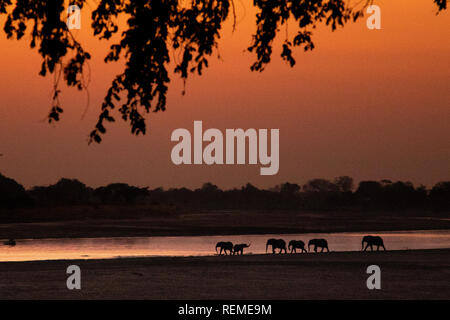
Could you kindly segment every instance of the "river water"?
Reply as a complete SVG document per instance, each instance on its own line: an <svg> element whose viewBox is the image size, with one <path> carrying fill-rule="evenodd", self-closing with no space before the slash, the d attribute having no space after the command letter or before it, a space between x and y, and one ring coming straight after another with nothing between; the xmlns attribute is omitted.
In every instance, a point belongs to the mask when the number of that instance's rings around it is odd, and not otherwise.
<svg viewBox="0 0 450 320"><path fill-rule="evenodd" d="M429 231L399 231L391 232L361 233L355 232L345 233L285 234L213 236L163 237L137 237L91 238L47 239L31 239L17 240L17 245L12 247L0 244L0 261L25 261L71 259L100 259L126 257L171 256L203 256L216 254L214 245L219 241L230 241L234 243L251 243L250 248L244 250L244 254L257 254L265 252L265 245L268 238L283 238L287 243L291 240L302 240L306 243L310 238L327 238L330 251L360 251L362 236L369 234L382 236L387 250L423 249L450 248L450 230L431 230Z"/></svg>

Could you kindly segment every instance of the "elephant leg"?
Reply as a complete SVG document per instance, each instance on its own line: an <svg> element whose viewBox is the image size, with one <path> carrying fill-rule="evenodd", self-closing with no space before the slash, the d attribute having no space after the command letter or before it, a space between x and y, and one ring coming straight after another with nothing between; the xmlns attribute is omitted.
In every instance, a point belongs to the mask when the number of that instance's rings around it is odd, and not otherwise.
<svg viewBox="0 0 450 320"><path fill-rule="evenodd" d="M317 246L314 247L314 252L317 253Z"/></svg>
<svg viewBox="0 0 450 320"><path fill-rule="evenodd" d="M373 251L373 244L370 245L371 251Z"/></svg>

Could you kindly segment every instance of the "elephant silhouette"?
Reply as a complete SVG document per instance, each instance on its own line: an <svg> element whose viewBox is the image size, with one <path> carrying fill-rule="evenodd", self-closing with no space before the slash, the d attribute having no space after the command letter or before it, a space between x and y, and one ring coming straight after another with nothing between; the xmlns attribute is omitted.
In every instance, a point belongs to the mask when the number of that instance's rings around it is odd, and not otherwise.
<svg viewBox="0 0 450 320"><path fill-rule="evenodd" d="M286 252L287 254L286 242L282 239L275 239L271 238L273 239L268 239L266 245L266 252L267 254L268 247L271 246L272 246L272 253L275 254L275 249L280 249L279 254L281 254L284 249L285 254Z"/></svg>
<svg viewBox="0 0 450 320"><path fill-rule="evenodd" d="M216 245L216 253L220 254L221 256L223 251L226 256L227 254L227 250L231 256L232 252L233 254L233 243L231 242L218 242ZM218 248L220 248L220 252L218 252Z"/></svg>
<svg viewBox="0 0 450 320"><path fill-rule="evenodd" d="M328 243L326 239L311 239L308 243L308 251L310 251L310 246L313 245L314 247L314 252L317 252L317 248L321 248L321 251L319 252L323 252L325 248L329 253Z"/></svg>
<svg viewBox="0 0 450 320"><path fill-rule="evenodd" d="M233 248L233 255L235 254L240 255L238 254L243 255L243 251L245 247L246 248L250 247L250 244L235 244Z"/></svg>
<svg viewBox="0 0 450 320"><path fill-rule="evenodd" d="M300 252L307 252L305 248L305 243L301 240L291 240L289 243L288 248L290 251L290 253L297 253L296 249L300 249Z"/></svg>
<svg viewBox="0 0 450 320"><path fill-rule="evenodd" d="M362 240L362 250L365 251L367 250L370 245L371 251L373 251L373 247L374 245L377 246L377 251L379 251L380 246L385 250L386 250L383 240L380 236L376 236L366 235L368 236L364 236ZM366 243L366 245L364 248L364 244Z"/></svg>

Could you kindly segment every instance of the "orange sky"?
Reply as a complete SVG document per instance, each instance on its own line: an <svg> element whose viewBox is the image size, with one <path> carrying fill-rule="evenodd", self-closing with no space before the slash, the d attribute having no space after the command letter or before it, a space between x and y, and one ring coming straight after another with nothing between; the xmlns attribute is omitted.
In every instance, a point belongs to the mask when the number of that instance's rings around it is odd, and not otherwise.
<svg viewBox="0 0 450 320"><path fill-rule="evenodd" d="M38 76L41 60L36 50L30 51L28 41L11 41L1 32L0 124L0 172L15 179L27 187L55 183L60 177L77 178L91 186L121 181L141 186L196 187L209 180L226 189L250 182L260 187L267 187L286 181L301 183L316 177L331 178L341 175L350 175L357 180L378 179L408 180L430 186L438 181L450 179L450 18L448 10L436 16L437 9L431 0L415 0L375 1L381 8L382 30L367 30L364 19L334 32L320 27L315 33L316 49L312 52L294 51L297 63L292 70L279 59L279 47L275 47L273 61L263 73L253 73L248 69L255 56L243 50L249 45L254 26L254 12L250 1L244 0L237 7L239 23L236 32L231 32L231 18L223 30L220 45L221 61L211 57L209 67L202 77L195 76L188 79L186 95L181 96L182 82L174 78L169 90L167 112L148 115L149 133L145 136L132 136L127 125L120 121L111 126L101 145L87 145L87 136L95 124L101 102L113 78L120 70L120 64L103 64L109 43L92 38L89 26L90 8L82 9L82 29L76 36L93 56L91 63L90 104L85 118L81 120L86 104L86 95L73 89L63 88L62 104L65 109L62 120L55 126L49 126L45 120L51 101L51 79ZM280 170L276 176L259 176L259 165L223 166L174 166L169 158L173 144L169 136L176 127L192 130L194 120L203 120L203 128L280 128Z"/></svg>

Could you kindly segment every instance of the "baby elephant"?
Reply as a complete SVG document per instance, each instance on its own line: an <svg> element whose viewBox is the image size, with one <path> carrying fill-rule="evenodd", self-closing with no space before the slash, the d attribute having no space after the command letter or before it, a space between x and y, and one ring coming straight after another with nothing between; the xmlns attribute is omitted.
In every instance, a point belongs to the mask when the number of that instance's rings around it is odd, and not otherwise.
<svg viewBox="0 0 450 320"><path fill-rule="evenodd" d="M302 253L305 252L305 253L307 252L305 248L305 244L303 241L299 240L291 240L289 243L288 247L290 251L290 253L297 253L296 249L300 249L301 254Z"/></svg>
<svg viewBox="0 0 450 320"><path fill-rule="evenodd" d="M235 254L240 255L238 254L242 255L243 253L244 248L246 248L250 247L250 244L246 245L248 244L235 244L233 248L233 255Z"/></svg>
<svg viewBox="0 0 450 320"><path fill-rule="evenodd" d="M310 251L310 246L313 245L314 247L314 252L317 252L317 248L321 248L321 251L319 252L323 252L325 248L326 249L328 253L329 252L327 240L325 239L311 239L308 243L308 251Z"/></svg>
<svg viewBox="0 0 450 320"><path fill-rule="evenodd" d="M382 238L378 236L374 236L368 235L369 236L364 236L362 240L362 250L366 251L370 245L371 251L373 251L373 247L374 245L377 246L377 252L381 246L385 251L386 249ZM364 247L364 243L366 243L365 249Z"/></svg>
<svg viewBox="0 0 450 320"><path fill-rule="evenodd" d="M231 256L232 252L233 254L233 243L231 242L218 242L216 245L216 252L220 255L222 255L222 252L224 252L226 256L227 254L227 250ZM220 248L220 252L218 252L218 248Z"/></svg>

